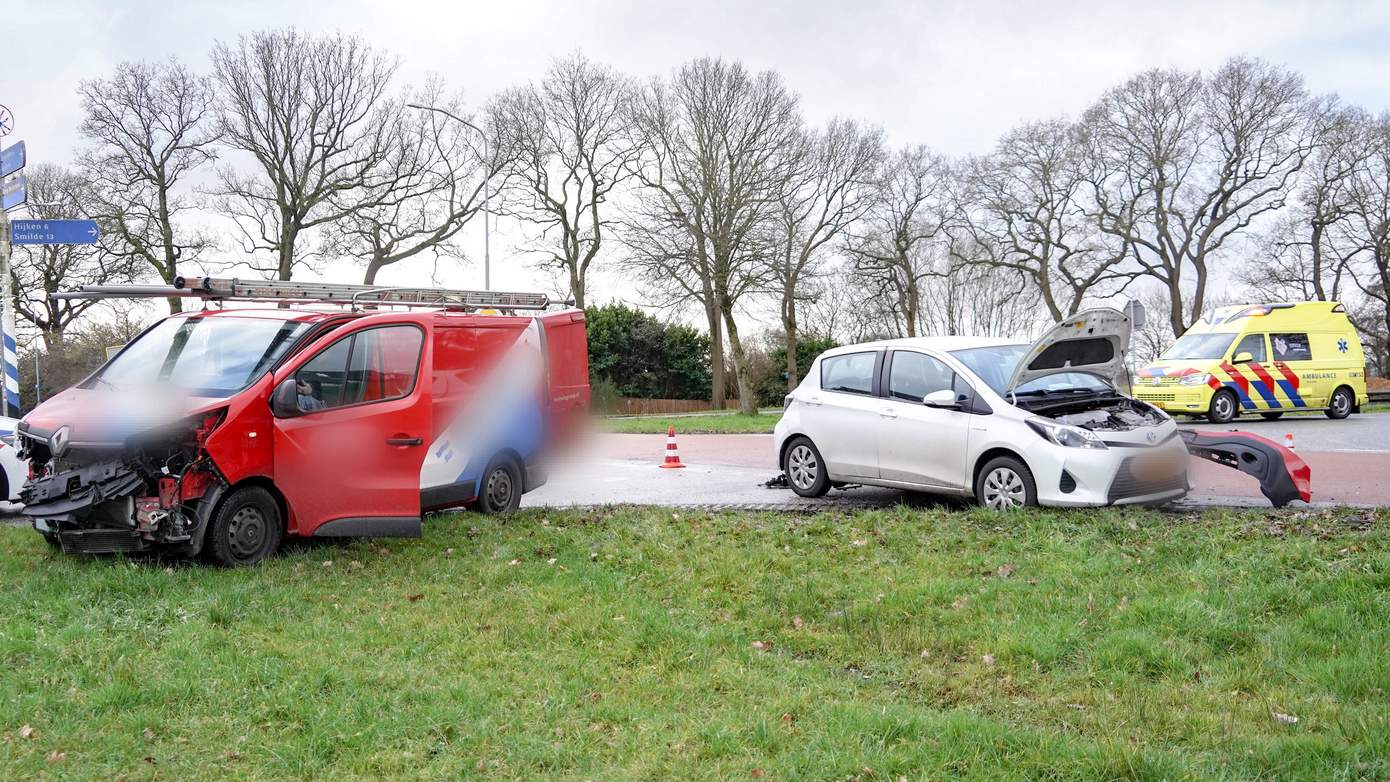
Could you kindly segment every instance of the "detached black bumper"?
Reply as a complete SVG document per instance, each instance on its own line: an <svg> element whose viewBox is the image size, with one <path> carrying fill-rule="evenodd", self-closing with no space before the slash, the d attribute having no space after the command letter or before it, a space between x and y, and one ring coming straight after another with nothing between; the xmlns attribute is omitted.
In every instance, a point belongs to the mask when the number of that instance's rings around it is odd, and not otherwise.
<svg viewBox="0 0 1390 782"><path fill-rule="evenodd" d="M1259 480L1261 491L1275 507L1282 507L1296 500L1311 501L1311 470L1305 461L1292 451L1264 437L1240 431L1222 432L1204 432L1192 430L1181 430L1180 435L1192 455L1247 473Z"/></svg>

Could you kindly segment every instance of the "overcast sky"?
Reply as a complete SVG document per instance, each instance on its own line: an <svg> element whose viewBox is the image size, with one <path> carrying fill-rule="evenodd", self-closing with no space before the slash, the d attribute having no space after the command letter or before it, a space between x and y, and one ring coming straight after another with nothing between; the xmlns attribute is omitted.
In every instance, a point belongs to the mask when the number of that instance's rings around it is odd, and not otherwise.
<svg viewBox="0 0 1390 782"><path fill-rule="evenodd" d="M800 95L810 121L846 114L884 127L893 144L920 143L954 154L988 151L997 135L1020 121L1079 113L1107 87L1148 66L1210 69L1232 55L1259 56L1302 72L1313 92L1334 92L1377 113L1390 108L1390 3L1097 2L1089 3L886 2L658 2L504 0L490 3L339 0L219 0L41 0L8 5L0 54L0 100L16 115L16 137L27 141L30 162L70 160L81 110L74 89L81 79L106 75L119 60L176 57L205 71L210 44L258 28L293 25L309 32L355 32L402 57L401 83L420 83L428 73L439 74L475 106L495 90L540 76L550 58L575 50L637 76L663 75L684 59L705 55L739 59L755 69L776 68ZM509 250L505 227L493 250L495 287L532 287L536 276ZM478 267L444 274L445 282L461 285L480 283ZM421 273L418 268L391 271L390 282Z"/></svg>

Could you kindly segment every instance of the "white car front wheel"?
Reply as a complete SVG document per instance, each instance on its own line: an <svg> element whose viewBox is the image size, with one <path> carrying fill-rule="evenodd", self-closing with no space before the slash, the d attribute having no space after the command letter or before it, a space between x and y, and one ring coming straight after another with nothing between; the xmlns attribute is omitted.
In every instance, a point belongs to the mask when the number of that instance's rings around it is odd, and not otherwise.
<svg viewBox="0 0 1390 782"><path fill-rule="evenodd" d="M1037 505L1036 489L1031 471L1018 459L1011 457L997 457L986 464L980 472L976 482L975 492L978 503L983 507L1003 511Z"/></svg>

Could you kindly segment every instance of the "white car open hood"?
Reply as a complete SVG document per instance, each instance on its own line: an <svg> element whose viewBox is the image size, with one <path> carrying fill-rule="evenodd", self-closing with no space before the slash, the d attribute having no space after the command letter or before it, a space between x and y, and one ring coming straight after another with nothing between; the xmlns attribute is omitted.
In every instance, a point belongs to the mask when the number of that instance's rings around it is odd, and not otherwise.
<svg viewBox="0 0 1390 782"><path fill-rule="evenodd" d="M1010 392L1035 379L1066 372L1084 372L1099 376L1123 392L1129 388L1128 371L1125 363L1132 329L1130 319L1120 311L1110 308L1095 308L1069 317L1053 327L1034 343L1018 365L1007 387Z"/></svg>

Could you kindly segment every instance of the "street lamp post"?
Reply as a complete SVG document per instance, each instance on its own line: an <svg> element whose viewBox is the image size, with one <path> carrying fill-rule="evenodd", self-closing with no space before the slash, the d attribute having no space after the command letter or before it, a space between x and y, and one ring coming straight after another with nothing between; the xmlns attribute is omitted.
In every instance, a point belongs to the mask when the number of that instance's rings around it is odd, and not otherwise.
<svg viewBox="0 0 1390 782"><path fill-rule="evenodd" d="M474 124L444 109L412 103L407 103L408 107L442 114L477 132L482 138L485 170L484 191L484 258L485 290L490 290L490 231L489 226L490 204L490 159L487 133Z"/></svg>

